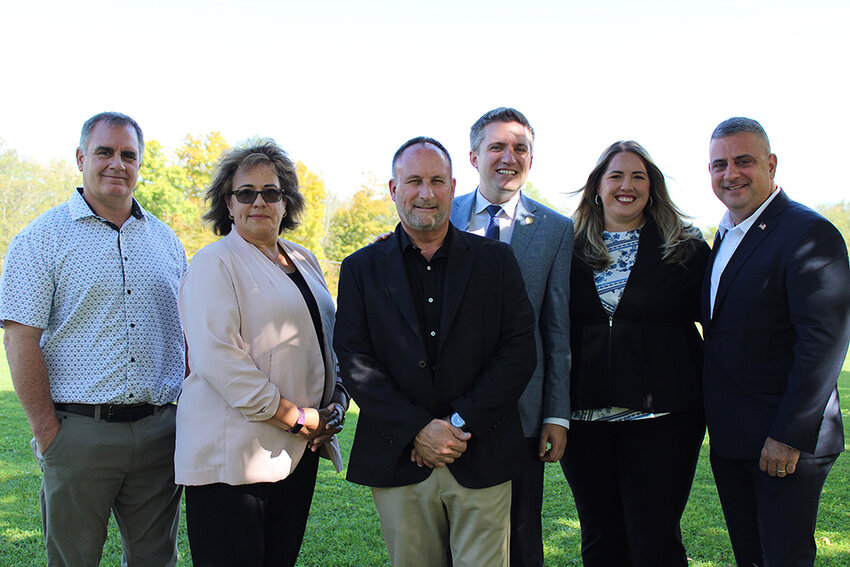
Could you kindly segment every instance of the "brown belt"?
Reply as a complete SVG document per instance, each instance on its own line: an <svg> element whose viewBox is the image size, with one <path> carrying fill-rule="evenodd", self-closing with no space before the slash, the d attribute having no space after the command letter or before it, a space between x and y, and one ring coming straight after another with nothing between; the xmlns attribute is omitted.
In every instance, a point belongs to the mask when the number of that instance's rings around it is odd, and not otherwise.
<svg viewBox="0 0 850 567"><path fill-rule="evenodd" d="M56 410L75 414L90 417L108 422L133 422L146 417L153 415L159 407L151 404L119 405L102 404L96 405L72 403L53 403Z"/></svg>

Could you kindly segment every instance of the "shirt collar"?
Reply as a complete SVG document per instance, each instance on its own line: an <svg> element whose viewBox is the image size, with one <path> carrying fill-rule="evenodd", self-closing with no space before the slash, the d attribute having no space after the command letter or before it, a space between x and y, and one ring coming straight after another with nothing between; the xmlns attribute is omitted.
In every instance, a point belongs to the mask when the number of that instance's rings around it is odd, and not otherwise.
<svg viewBox="0 0 850 567"><path fill-rule="evenodd" d="M83 196L83 187L77 187L70 200L69 204L71 215L73 220L79 220L88 217L97 215ZM144 218L144 214L142 209L138 202L133 197L131 208L131 216L140 220Z"/></svg>
<svg viewBox="0 0 850 567"><path fill-rule="evenodd" d="M500 205L505 216L512 221L514 220L521 192L517 191L511 199ZM476 190L475 200L473 212L475 214L486 213L486 207L493 204L482 195L479 186Z"/></svg>
<svg viewBox="0 0 850 567"><path fill-rule="evenodd" d="M780 191L781 187L777 187L758 209L746 219L736 226L732 220L731 215L728 209L724 214L719 224L718 231L723 237L729 231L735 229L741 230L742 234L746 234L747 232Z"/></svg>
<svg viewBox="0 0 850 567"><path fill-rule="evenodd" d="M400 250L404 255L409 249L414 250L417 254L421 253L421 249L413 243L401 224L399 223L398 228L399 244ZM432 260L439 257L447 257L449 247L452 237L452 225L450 224L445 238L440 247L432 258Z"/></svg>

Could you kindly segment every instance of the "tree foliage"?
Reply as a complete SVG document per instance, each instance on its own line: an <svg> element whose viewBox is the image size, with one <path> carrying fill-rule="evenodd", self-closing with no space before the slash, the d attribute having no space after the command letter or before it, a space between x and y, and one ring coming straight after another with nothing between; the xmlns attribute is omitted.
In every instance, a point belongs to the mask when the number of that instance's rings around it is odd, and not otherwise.
<svg viewBox="0 0 850 567"><path fill-rule="evenodd" d="M216 168L217 163L222 153L230 147L219 131L213 131L203 136L196 137L190 134L185 137L183 143L176 151L179 162L185 173L188 183L185 189L188 195L198 198L203 198L205 190L209 185Z"/></svg>
<svg viewBox="0 0 850 567"><path fill-rule="evenodd" d="M134 196L144 208L171 226L184 245L190 258L199 249L217 238L201 219L208 207L203 198L221 154L229 145L217 131L201 136L186 135L180 148L169 154L156 139L147 142ZM372 242L376 236L394 228L397 222L395 207L384 184L378 182L373 176L366 180L351 198L341 203L327 193L323 179L301 162L296 162L300 190L307 201L299 228L285 236L313 251L322 262L329 286L334 293L339 262L354 251ZM73 163L57 160L44 164L22 158L0 140L0 256L4 256L9 241L28 223L45 210L67 200L73 187L80 185L80 175Z"/></svg>
<svg viewBox="0 0 850 567"><path fill-rule="evenodd" d="M135 192L135 197L144 208L171 226L183 244L189 258L202 247L217 238L201 220L206 208L203 199L203 192L194 185L200 178L196 171L193 178L192 169L184 164L180 156L190 153L197 162L215 162L219 156L205 155L191 148L191 142L187 141L176 151L177 159L169 159L165 154L160 143L154 139L146 144L144 158L139 170L139 178Z"/></svg>
<svg viewBox="0 0 850 567"><path fill-rule="evenodd" d="M325 233L325 216L327 195L323 180L316 174L309 170L305 164L299 161L296 165L296 171L299 183L299 189L305 200L305 208L300 219L300 225L292 232L286 235L286 238L300 244L310 250L321 260L324 256L321 243Z"/></svg>
<svg viewBox="0 0 850 567"><path fill-rule="evenodd" d="M568 212L565 208L554 204L542 195L541 191L529 182L523 186L522 191L526 196L566 216L569 216Z"/></svg>
<svg viewBox="0 0 850 567"><path fill-rule="evenodd" d="M387 190L379 187L378 182L373 178L362 185L349 201L335 211L331 217L324 244L325 256L332 260L340 261L350 254L373 241L376 236L394 228L398 221L396 210Z"/></svg>
<svg viewBox="0 0 850 567"><path fill-rule="evenodd" d="M78 170L70 161L60 160L53 160L45 164L21 158L15 150L6 147L0 139L0 270L3 264L7 247L12 238L40 213L68 199L74 187L80 185L81 178Z"/></svg>
<svg viewBox="0 0 850 567"><path fill-rule="evenodd" d="M171 224L177 219L184 219L193 215L197 212L191 201L187 199L189 184L188 176L184 168L168 161L159 142L155 140L151 140L146 144L144 156L139 172L135 195L144 208L165 222Z"/></svg>
<svg viewBox="0 0 850 567"><path fill-rule="evenodd" d="M817 207L818 212L820 213L836 226L843 236L848 249L850 249L850 202L841 201L841 202L829 205L821 205Z"/></svg>

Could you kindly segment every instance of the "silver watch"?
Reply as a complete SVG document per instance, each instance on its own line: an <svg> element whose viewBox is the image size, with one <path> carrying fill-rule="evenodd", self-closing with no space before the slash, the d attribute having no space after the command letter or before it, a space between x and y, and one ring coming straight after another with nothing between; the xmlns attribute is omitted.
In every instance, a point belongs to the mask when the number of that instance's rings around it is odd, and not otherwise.
<svg viewBox="0 0 850 567"><path fill-rule="evenodd" d="M462 430L465 430L466 422L457 412L453 412L450 417L449 420L452 425Z"/></svg>

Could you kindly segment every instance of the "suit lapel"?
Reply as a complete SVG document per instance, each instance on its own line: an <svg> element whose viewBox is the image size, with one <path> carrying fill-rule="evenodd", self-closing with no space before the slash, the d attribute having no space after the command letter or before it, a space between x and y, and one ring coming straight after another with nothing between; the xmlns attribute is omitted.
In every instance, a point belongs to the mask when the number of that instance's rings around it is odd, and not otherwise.
<svg viewBox="0 0 850 567"><path fill-rule="evenodd" d="M727 264L722 273L715 298L715 312L722 302L732 282L747 260L779 225L777 217L789 200L781 190L780 192L749 229Z"/></svg>
<svg viewBox="0 0 850 567"><path fill-rule="evenodd" d="M516 210L512 235L510 243L517 258L522 257L530 244L539 225L538 219L535 214L536 209L536 205L521 194Z"/></svg>
<svg viewBox="0 0 850 567"><path fill-rule="evenodd" d="M454 199L450 219L452 224L460 230L465 232L468 231L472 210L475 200L476 190L469 194L462 195Z"/></svg>
<svg viewBox="0 0 850 567"><path fill-rule="evenodd" d="M450 226L449 231L454 230L448 256L447 270L445 276L443 295L444 302L439 336L438 353L440 352L462 301L473 269L474 257L466 241L466 234L459 231Z"/></svg>
<svg viewBox="0 0 850 567"><path fill-rule="evenodd" d="M377 260L379 276L383 281L386 295L393 300L409 325L419 340L423 340L419 323L409 285L402 255L399 249L398 232L394 236L384 241L372 245L381 247L382 257ZM403 230L398 226L397 231Z"/></svg>

